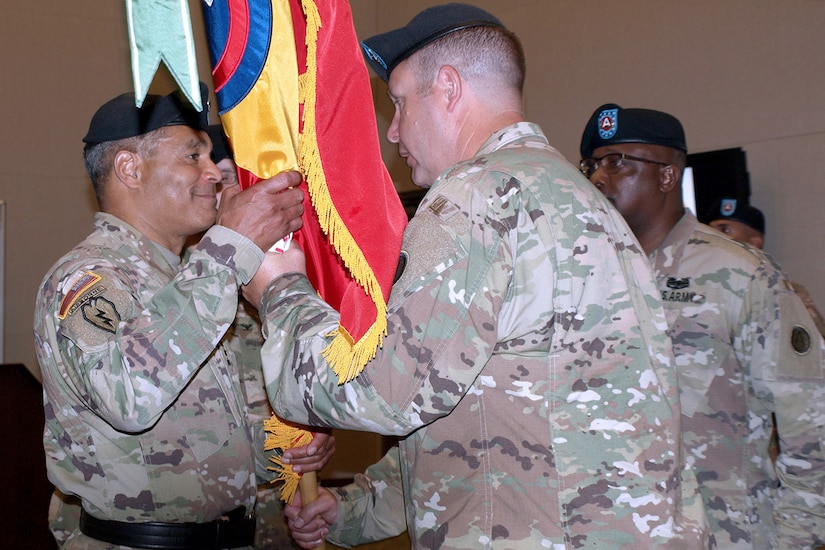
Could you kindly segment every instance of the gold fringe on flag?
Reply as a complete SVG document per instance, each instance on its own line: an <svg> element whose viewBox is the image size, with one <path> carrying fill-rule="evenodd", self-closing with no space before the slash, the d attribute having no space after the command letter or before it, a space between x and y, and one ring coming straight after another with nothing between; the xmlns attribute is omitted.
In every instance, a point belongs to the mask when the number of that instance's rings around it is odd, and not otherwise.
<svg viewBox="0 0 825 550"><path fill-rule="evenodd" d="M317 142L316 121L317 36L322 24L317 7L313 0L302 0L302 5L307 22L306 36L307 56L307 70L299 79L299 101L304 105L303 118L303 131L298 140L298 160L307 184L311 201L318 216L320 225L351 275L372 299L377 309L376 320L364 335L356 342L345 328L339 323L337 334L323 352L323 356L338 377L339 384L343 384L357 377L382 344L387 326L387 307L380 284L361 250L334 205L328 189Z"/></svg>
<svg viewBox="0 0 825 550"><path fill-rule="evenodd" d="M312 432L285 423L273 414L270 419L264 420L264 429L267 434L264 445L264 450L269 451L277 449L283 450L307 445L313 440ZM284 464L280 453L275 453L270 459L277 467L268 467L268 469L279 473L272 483L283 483L280 493L282 501L292 504L296 492L303 478L307 476L307 482L317 483L315 471L302 474L294 473L292 465Z"/></svg>

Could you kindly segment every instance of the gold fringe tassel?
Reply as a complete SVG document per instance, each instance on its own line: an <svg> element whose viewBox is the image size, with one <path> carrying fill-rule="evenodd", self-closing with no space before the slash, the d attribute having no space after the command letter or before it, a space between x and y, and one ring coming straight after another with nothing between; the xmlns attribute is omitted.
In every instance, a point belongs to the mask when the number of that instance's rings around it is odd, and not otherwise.
<svg viewBox="0 0 825 550"><path fill-rule="evenodd" d="M316 113L317 35L322 25L317 7L312 0L301 0L307 23L306 37L307 55L307 70L299 79L299 97L304 106L303 133L299 136L298 155L300 167L306 179L311 201L318 215L320 227L329 238L330 242L355 280L373 300L377 310L375 322L356 343L345 328L339 324L338 332L322 354L338 377L339 384L346 383L359 375L368 361L374 357L378 348L382 345L387 326L387 308L380 285L363 253L337 211L328 190L317 143Z"/></svg>
<svg viewBox="0 0 825 550"><path fill-rule="evenodd" d="M264 429L267 434L264 445L264 451L270 451L276 449L283 450L308 445L312 440L313 436L311 432L282 422L277 416L273 415L270 419L264 420ZM280 494L281 500L290 504L292 503L301 478L301 474L295 473L291 465L283 464L280 453L276 453L269 459L277 465L267 469L279 472L278 477L271 483L282 483Z"/></svg>

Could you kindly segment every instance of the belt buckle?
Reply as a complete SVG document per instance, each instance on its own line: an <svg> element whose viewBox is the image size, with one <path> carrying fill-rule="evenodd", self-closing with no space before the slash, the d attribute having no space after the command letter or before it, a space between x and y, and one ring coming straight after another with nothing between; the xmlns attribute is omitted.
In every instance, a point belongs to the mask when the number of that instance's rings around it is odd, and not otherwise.
<svg viewBox="0 0 825 550"><path fill-rule="evenodd" d="M220 549L229 547L236 542L237 537L244 538L247 527L252 526L252 536L254 537L255 514L253 509L249 514L245 514L245 507L239 507L223 515L215 521L215 536L214 543L216 548Z"/></svg>

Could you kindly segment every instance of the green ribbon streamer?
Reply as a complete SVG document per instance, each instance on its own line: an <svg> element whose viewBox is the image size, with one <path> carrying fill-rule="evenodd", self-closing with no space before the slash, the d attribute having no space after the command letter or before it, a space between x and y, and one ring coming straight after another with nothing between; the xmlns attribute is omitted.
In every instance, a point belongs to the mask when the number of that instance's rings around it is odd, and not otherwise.
<svg viewBox="0 0 825 550"><path fill-rule="evenodd" d="M193 106L200 112L203 108L200 92L194 42L187 0L126 0L126 5L133 74L137 107L142 105L154 76L162 59L180 88Z"/></svg>

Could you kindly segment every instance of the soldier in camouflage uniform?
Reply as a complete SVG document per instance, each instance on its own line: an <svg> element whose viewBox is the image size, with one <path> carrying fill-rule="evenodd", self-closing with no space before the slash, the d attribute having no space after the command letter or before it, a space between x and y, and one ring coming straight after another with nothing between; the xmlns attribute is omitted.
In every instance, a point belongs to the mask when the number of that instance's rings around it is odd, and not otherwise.
<svg viewBox="0 0 825 550"><path fill-rule="evenodd" d="M624 109L612 103L596 109L586 127L581 141L582 170L626 218L653 264L674 347L681 391L683 439L687 458L696 469L708 515L720 549L814 548L825 541L825 388L823 373L825 347L808 312L788 284L786 277L772 259L757 249L731 240L700 222L683 207L681 185L687 150L682 124L669 114L645 109ZM768 453L774 414L781 447L775 468Z"/></svg>
<svg viewBox="0 0 825 550"><path fill-rule="evenodd" d="M741 200L731 197L724 197L717 200L711 208L707 216L707 224L735 240L746 243L756 248L763 249L765 234L765 225L764 216L760 210L750 205L744 204ZM818 331L825 337L825 319L819 311L806 288L798 282L791 279L790 283L794 291L806 307Z"/></svg>
<svg viewBox="0 0 825 550"><path fill-rule="evenodd" d="M425 10L403 28L365 41L364 46L370 64L387 80L396 111L387 135L412 169L413 182L429 190L406 231L403 246L408 264L389 297L388 332L377 355L354 381L341 386L321 355L340 316L318 298L304 274L304 257L297 248L268 258L243 294L258 305L264 325L264 375L275 412L297 422L405 436L397 453L409 534L415 548L701 548L704 543L704 517L693 472L682 467L678 392L663 312L646 258L618 212L553 148L537 125L524 121L522 97L524 57L518 40L493 15L472 6L452 4Z"/></svg>
<svg viewBox="0 0 825 550"><path fill-rule="evenodd" d="M82 506L79 529L74 529L62 547L73 549L127 547L180 548L181 544L199 548L251 547L255 524L252 518L258 476L272 476L261 443L252 441L237 370L219 343L236 314L239 286L251 278L271 244L300 226L302 193L284 189L301 181L297 174L282 175L245 192L225 197L216 218L215 186L221 174L209 157L211 145L206 130L206 111L197 114L179 94L147 97L139 110L130 92L105 103L92 118L83 155L102 211L95 216L95 232L57 262L44 279L37 297L34 331L43 380L46 421L44 440L49 478L62 494L79 496ZM209 229L184 263L179 258L187 237ZM73 515L56 510L55 519L71 523Z"/></svg>

